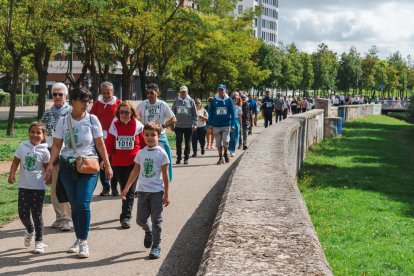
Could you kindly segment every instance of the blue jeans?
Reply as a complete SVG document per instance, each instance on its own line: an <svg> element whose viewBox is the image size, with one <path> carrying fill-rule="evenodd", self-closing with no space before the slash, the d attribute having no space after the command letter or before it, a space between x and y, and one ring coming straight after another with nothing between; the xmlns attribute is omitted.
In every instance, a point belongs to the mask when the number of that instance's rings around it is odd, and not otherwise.
<svg viewBox="0 0 414 276"><path fill-rule="evenodd" d="M235 122L235 128L232 128L230 132L230 138L228 150L232 153L234 153L238 144L239 144L240 128L240 123L239 119L236 119Z"/></svg>
<svg viewBox="0 0 414 276"><path fill-rule="evenodd" d="M90 224L91 215L90 212L90 204L98 179L98 173L94 174L79 174L74 166L68 165L64 166L62 165L59 172L63 186L67 194L72 211L72 218L75 232L77 239L87 240Z"/></svg>

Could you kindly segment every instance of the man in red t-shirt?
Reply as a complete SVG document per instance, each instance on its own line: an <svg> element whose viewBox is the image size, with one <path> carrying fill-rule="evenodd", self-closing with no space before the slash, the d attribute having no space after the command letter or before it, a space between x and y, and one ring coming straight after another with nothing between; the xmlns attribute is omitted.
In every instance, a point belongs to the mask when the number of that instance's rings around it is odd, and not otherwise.
<svg viewBox="0 0 414 276"><path fill-rule="evenodd" d="M101 95L99 95L97 100L94 103L89 113L97 116L102 126L104 140L106 140L108 131L113 120L120 101L114 94L113 84L110 82L103 82L101 85ZM117 180L114 176L110 181L106 178L104 170L100 170L100 177L103 188L102 193L101 191L100 196L108 196L111 188L112 190L112 195L115 196L119 195L117 188Z"/></svg>

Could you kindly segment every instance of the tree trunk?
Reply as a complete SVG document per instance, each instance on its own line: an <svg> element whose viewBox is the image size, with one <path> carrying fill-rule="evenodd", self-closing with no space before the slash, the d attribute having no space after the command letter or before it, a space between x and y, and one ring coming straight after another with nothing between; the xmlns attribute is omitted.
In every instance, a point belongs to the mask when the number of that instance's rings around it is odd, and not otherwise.
<svg viewBox="0 0 414 276"><path fill-rule="evenodd" d="M128 65L127 66L126 64L127 68L123 67L122 72L122 101L128 100L131 99L131 86L133 74L133 71L129 70Z"/></svg>
<svg viewBox="0 0 414 276"><path fill-rule="evenodd" d="M13 74L12 78L13 82L12 89L10 95L10 105L8 121L7 128L7 135L10 136L14 135L14 121L15 117L16 101L16 96L18 88L19 82L19 75L22 59L23 58L19 57L14 56L13 59Z"/></svg>
<svg viewBox="0 0 414 276"><path fill-rule="evenodd" d="M42 43L41 45L37 45L34 54L35 64L35 68L37 72L39 84L38 107L38 112L37 117L39 121L41 119L45 110L46 99L45 98L47 94L47 84L48 68L51 54L52 50Z"/></svg>

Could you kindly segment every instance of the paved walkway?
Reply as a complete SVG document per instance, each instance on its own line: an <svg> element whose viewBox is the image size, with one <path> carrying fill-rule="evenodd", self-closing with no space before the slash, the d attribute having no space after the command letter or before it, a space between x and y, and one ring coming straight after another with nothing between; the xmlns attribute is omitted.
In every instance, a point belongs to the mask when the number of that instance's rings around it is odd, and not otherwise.
<svg viewBox="0 0 414 276"><path fill-rule="evenodd" d="M32 254L33 248L26 249L23 244L24 228L19 220L11 222L0 229L0 275L113 275L117 274L126 275L195 275L218 208L227 178L230 172L229 168L235 165L242 151L238 150L229 164L219 166L215 164L217 160L217 150L207 150L205 156L190 159L188 165L174 165L174 179L171 186L171 205L165 209L163 226L162 255L159 260L149 260L147 256L149 252L143 245L144 232L134 223L130 229L125 230L120 228L119 217L121 206L121 197L101 197L97 196L102 189L99 182L91 205L92 211L91 229L89 239L90 255L88 259L78 259L76 255L64 253L74 243L74 235L73 231L65 233L49 228L54 219L54 212L51 205L44 207L45 236L43 241L49 246L45 254L41 255ZM254 129L254 134L249 137L249 144L264 128L260 126ZM136 213L136 203L133 212L133 218Z"/></svg>

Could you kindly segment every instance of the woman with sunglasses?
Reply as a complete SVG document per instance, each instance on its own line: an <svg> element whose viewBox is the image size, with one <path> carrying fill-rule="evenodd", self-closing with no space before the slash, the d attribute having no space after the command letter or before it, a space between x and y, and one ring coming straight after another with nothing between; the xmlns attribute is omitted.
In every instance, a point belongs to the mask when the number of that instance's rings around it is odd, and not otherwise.
<svg viewBox="0 0 414 276"><path fill-rule="evenodd" d="M170 183L172 180L172 158L171 151L165 129L171 126L177 122L175 115L167 103L157 98L159 93L159 89L158 85L154 83L147 84L146 96L147 94L147 100L142 101L137 107L137 116L141 121L144 125L149 122L153 121L158 123L163 127L162 132L158 143L166 152L170 161L169 166L169 173Z"/></svg>
<svg viewBox="0 0 414 276"><path fill-rule="evenodd" d="M43 113L42 121L45 125L47 130L47 135L46 139L49 151L50 151L53 143L53 135L55 131L55 128L60 119L65 116L70 112L71 108L66 101L68 93L68 89L64 83L58 82L53 85L51 89L53 100L53 105ZM69 203L59 203L56 194L56 186L59 170L59 162L58 158L53 167L51 187L51 200L56 215L56 219L50 227L59 229L62 231L70 231L72 227L71 211Z"/></svg>
<svg viewBox="0 0 414 276"><path fill-rule="evenodd" d="M53 169L53 165L61 153L60 160L59 181L61 181L68 198L72 212L72 216L76 237L75 243L69 248L68 253L78 253L79 258L89 258L88 238L91 216L90 204L98 179L98 173L92 174L82 174L77 171L76 166L76 158L80 155L96 155L95 147L102 157L104 163L106 175L108 179L112 178L112 170L105 147L102 127L97 117L88 113L87 109L89 102L92 98L92 94L87 90L83 88L73 88L70 94L70 102L72 106L72 111L66 116L58 122L55 130L49 165L46 169L46 180L50 179ZM75 152L72 141L77 144ZM69 119L72 131L69 130Z"/></svg>
<svg viewBox="0 0 414 276"><path fill-rule="evenodd" d="M115 118L110 126L107 138L105 142L108 154L111 158L115 177L118 179L121 187L121 192L125 188L130 174L135 164L134 159L140 149L144 148L146 145L143 134L143 124L136 119L136 113L129 101L122 101L119 105L115 114ZM136 188L136 179L126 195L126 200L122 200L122 210L120 216L121 227L125 229L130 228L130 221L132 217L131 213L132 211L134 200L134 195Z"/></svg>
<svg viewBox="0 0 414 276"><path fill-rule="evenodd" d="M192 145L193 153L192 157L197 157L197 147L198 143L200 143L201 151L201 155L204 155L205 151L206 137L206 132L207 130L206 123L208 120L208 112L203 108L202 103L200 98L197 98L195 102L196 106L197 118L197 127L196 131L193 132L192 139Z"/></svg>
<svg viewBox="0 0 414 276"><path fill-rule="evenodd" d="M238 143L239 143L240 131L240 125L242 117L242 113L241 102L240 96L238 92L234 92L232 97L234 102L235 110L235 125L231 127L230 135L229 148L230 156L233 157Z"/></svg>

